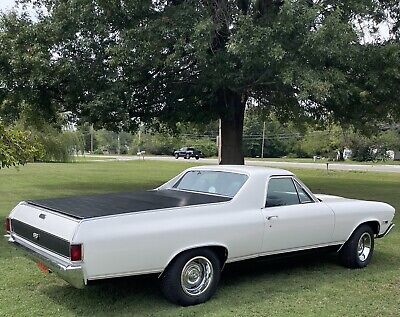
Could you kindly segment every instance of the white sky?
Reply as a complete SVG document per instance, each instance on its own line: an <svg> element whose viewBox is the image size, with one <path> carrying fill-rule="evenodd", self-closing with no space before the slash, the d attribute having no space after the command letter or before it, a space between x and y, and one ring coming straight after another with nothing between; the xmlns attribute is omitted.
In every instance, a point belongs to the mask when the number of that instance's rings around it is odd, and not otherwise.
<svg viewBox="0 0 400 317"><path fill-rule="evenodd" d="M6 11L12 8L12 7L15 3L15 0L0 0L0 11Z"/></svg>

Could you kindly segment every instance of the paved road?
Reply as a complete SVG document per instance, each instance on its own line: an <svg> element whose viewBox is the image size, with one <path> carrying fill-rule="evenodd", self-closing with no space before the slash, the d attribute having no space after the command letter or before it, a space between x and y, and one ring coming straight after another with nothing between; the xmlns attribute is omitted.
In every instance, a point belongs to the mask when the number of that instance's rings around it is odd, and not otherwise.
<svg viewBox="0 0 400 317"><path fill-rule="evenodd" d="M357 164L335 163L329 163L329 170L360 171L380 172L395 173L400 173L400 165L371 165ZM245 165L253 165L274 167L292 169L299 169L303 168L308 169L327 169L326 163L315 163L293 162L283 162L263 160L248 160ZM187 160L181 158L177 160L173 157L157 156L146 156L144 160L149 160L168 161L180 163L196 162L206 164L216 164L218 163L217 159L209 158L201 159L197 161L193 159ZM117 155L113 156L108 156L120 161L131 160L136 160L143 159L136 156L120 156ZM99 162L103 158L100 154L99 156L90 156L98 158ZM112 160L103 160L106 161L114 161Z"/></svg>

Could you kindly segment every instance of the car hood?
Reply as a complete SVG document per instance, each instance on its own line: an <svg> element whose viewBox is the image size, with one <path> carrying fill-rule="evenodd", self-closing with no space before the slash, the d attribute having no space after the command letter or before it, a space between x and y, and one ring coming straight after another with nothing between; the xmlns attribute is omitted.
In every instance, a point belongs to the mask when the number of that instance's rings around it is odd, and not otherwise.
<svg viewBox="0 0 400 317"><path fill-rule="evenodd" d="M395 211L394 207L384 202L364 200L354 199L331 195L319 194L314 195L323 202L324 202L332 208L335 209L335 205L340 205L343 203L347 203L347 204L356 206L358 208L372 208L376 211L383 211L388 212L394 216Z"/></svg>

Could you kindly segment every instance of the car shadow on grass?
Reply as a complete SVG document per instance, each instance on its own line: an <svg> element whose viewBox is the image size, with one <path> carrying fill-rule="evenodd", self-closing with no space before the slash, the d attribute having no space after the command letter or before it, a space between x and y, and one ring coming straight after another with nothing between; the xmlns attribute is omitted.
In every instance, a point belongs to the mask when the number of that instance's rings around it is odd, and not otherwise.
<svg viewBox="0 0 400 317"><path fill-rule="evenodd" d="M190 308L195 311L201 307L202 313L213 312L214 305L237 300L239 295L247 304L252 301L259 302L259 296L254 296L261 291L272 298L280 293L300 293L306 289L319 287L321 283L330 283L343 274L346 270L339 266L335 255L318 252L315 252L301 256L278 258L271 258L260 260L251 260L227 265L222 275L219 290L212 300L202 305ZM111 279L92 282L85 290L78 290L68 286L62 287L54 285L41 289L52 301L63 306L76 315L125 315L123 314L146 316L161 315L175 312L179 307L169 303L163 298L159 290L159 281L157 275L131 277Z"/></svg>

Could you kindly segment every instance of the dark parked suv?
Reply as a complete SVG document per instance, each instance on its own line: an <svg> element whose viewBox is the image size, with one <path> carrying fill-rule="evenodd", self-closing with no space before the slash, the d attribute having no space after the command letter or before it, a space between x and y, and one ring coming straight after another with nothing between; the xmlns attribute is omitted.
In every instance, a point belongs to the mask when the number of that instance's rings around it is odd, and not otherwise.
<svg viewBox="0 0 400 317"><path fill-rule="evenodd" d="M184 147L180 149L175 151L174 150L174 155L177 160L180 157L182 157L186 159L195 158L197 161L200 157L204 157L203 156L202 152L191 147Z"/></svg>

